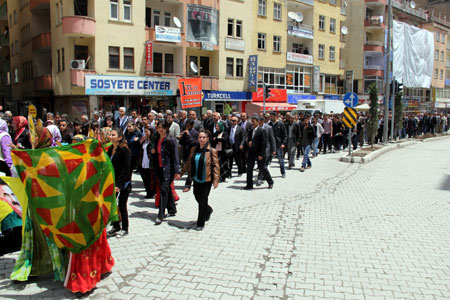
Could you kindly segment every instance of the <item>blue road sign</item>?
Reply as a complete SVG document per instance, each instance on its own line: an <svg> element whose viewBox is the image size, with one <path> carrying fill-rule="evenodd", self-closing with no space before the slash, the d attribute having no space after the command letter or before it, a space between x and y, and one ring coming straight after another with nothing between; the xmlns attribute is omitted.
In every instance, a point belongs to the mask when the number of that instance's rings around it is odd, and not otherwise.
<svg viewBox="0 0 450 300"><path fill-rule="evenodd" d="M359 100L357 94L352 92L348 92L350 93L345 94L343 98L343 102L345 106L352 108L356 106L357 105Z"/></svg>

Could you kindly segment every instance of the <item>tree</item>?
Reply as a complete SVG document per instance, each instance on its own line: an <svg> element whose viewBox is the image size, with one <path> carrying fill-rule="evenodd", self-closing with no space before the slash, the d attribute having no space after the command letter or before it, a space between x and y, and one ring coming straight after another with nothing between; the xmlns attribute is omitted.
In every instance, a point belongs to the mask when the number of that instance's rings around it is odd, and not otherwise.
<svg viewBox="0 0 450 300"><path fill-rule="evenodd" d="M369 99L370 101L369 118L367 126L367 132L369 143L371 144L371 148L373 148L374 140L377 133L378 127L378 117L379 113L378 96L378 90L376 84L377 83L372 83L369 87Z"/></svg>

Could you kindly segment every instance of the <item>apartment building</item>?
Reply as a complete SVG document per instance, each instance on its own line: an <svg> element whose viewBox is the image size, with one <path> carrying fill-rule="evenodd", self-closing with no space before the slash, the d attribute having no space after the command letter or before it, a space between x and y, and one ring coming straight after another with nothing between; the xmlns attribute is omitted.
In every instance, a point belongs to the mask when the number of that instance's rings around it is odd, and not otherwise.
<svg viewBox="0 0 450 300"><path fill-rule="evenodd" d="M10 52L9 31L8 20L7 5L6 0L1 0L0 3L0 105L3 107L4 111L9 110L14 110L15 108L12 101L12 97L10 75Z"/></svg>

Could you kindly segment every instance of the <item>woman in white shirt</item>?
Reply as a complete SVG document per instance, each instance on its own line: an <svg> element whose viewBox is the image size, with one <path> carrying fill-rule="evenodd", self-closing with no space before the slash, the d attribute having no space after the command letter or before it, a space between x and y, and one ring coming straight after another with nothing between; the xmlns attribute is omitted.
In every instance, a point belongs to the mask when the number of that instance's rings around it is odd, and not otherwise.
<svg viewBox="0 0 450 300"><path fill-rule="evenodd" d="M155 193L153 187L152 173L150 169L151 145L151 141L153 133L151 125L147 124L144 128L144 135L140 141L141 146L141 150L138 163L139 170L146 192L145 198L148 199L153 198Z"/></svg>

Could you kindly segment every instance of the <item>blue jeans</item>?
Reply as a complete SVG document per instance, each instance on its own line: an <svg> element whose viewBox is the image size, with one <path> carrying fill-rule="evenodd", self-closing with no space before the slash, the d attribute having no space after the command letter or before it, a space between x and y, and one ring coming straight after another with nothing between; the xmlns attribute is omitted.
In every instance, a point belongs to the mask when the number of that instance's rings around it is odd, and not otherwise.
<svg viewBox="0 0 450 300"><path fill-rule="evenodd" d="M304 158L303 156L302 167L305 168L307 167L305 166L312 166L312 164L309 156L311 148L311 145L305 145L307 146L303 146Z"/></svg>
<svg viewBox="0 0 450 300"><path fill-rule="evenodd" d="M321 138L318 138L316 137L313 142L313 146L312 144L313 150L313 155L316 156L317 156L319 151L318 152L318 147L320 139Z"/></svg>
<svg viewBox="0 0 450 300"><path fill-rule="evenodd" d="M285 164L284 160L283 149L277 147L276 150L277 157L280 165L280 170L282 175L284 175L286 173L285 170Z"/></svg>

